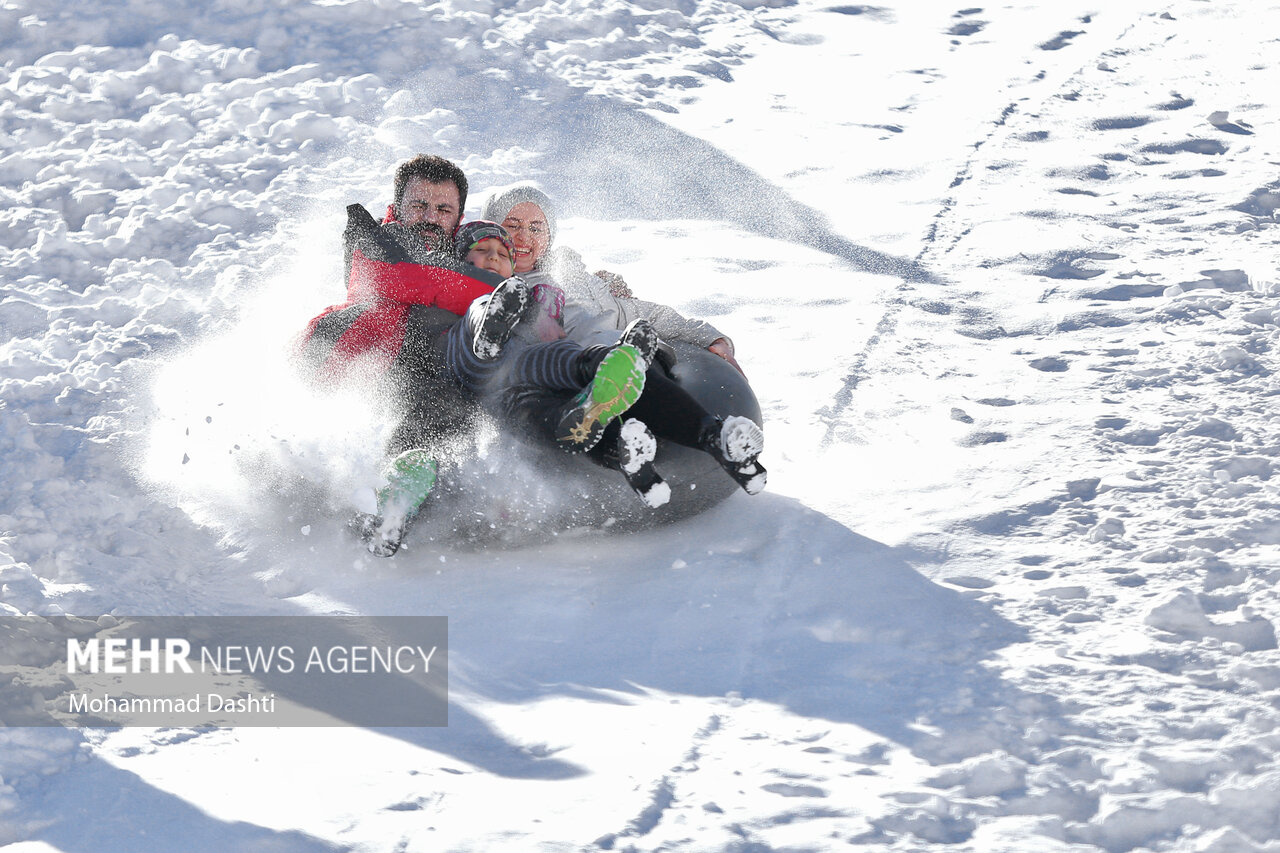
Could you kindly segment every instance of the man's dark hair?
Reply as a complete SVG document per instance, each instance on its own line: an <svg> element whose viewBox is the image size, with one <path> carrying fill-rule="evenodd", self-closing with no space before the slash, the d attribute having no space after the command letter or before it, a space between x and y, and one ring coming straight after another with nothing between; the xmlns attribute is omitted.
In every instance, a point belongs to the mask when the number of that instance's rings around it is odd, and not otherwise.
<svg viewBox="0 0 1280 853"><path fill-rule="evenodd" d="M420 154L403 163L397 168L394 185L394 202L398 210L408 182L414 178L421 178L430 183L441 183L452 182L457 188L460 201L459 215L465 207L468 193L468 182L460 167L448 160L437 155Z"/></svg>

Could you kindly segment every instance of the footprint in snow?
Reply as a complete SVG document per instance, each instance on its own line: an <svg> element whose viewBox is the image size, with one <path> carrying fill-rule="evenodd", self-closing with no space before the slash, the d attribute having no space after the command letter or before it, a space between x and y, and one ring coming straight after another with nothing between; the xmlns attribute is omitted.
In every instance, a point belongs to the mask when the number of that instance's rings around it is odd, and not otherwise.
<svg viewBox="0 0 1280 853"><path fill-rule="evenodd" d="M1069 362L1064 359L1050 356L1032 360L1029 364L1035 369L1045 372L1066 372L1069 368Z"/></svg>
<svg viewBox="0 0 1280 853"><path fill-rule="evenodd" d="M1209 115L1208 120L1210 124L1218 130L1225 132L1242 135L1254 135L1251 126L1243 122L1230 122L1228 111L1215 111Z"/></svg>
<svg viewBox="0 0 1280 853"><path fill-rule="evenodd" d="M977 431L960 440L959 445L965 447L978 447L996 443L1001 443L1008 440L1008 434L996 431Z"/></svg>
<svg viewBox="0 0 1280 853"><path fill-rule="evenodd" d="M1193 424L1183 428L1183 434L1214 439L1228 442L1239 441L1242 437L1240 432L1231 424L1216 418L1206 417Z"/></svg>
<svg viewBox="0 0 1280 853"><path fill-rule="evenodd" d="M829 7L826 11L838 14L857 16L865 15L869 18L883 20L891 19L891 12L887 9L882 7L863 5L841 5L837 6Z"/></svg>
<svg viewBox="0 0 1280 853"><path fill-rule="evenodd" d="M1138 447L1155 447L1169 430L1163 429L1135 429L1115 436L1114 440L1127 445Z"/></svg>
<svg viewBox="0 0 1280 853"><path fill-rule="evenodd" d="M977 590L982 590L989 589L995 586L995 582L988 579L974 576L952 576L942 579L945 583L966 589Z"/></svg>
<svg viewBox="0 0 1280 853"><path fill-rule="evenodd" d="M1154 106L1154 109L1162 111L1176 111L1188 108L1195 104L1194 99L1186 98L1177 93L1171 93L1171 100Z"/></svg>
<svg viewBox="0 0 1280 853"><path fill-rule="evenodd" d="M1103 568L1104 572L1112 576L1112 582L1119 586L1132 588L1145 585L1147 581L1143 575L1136 573L1132 568L1116 567Z"/></svg>
<svg viewBox="0 0 1280 853"><path fill-rule="evenodd" d="M973 35L982 31L986 27L987 21L976 20L974 21L964 21L954 24L947 32L948 35L960 37Z"/></svg>
<svg viewBox="0 0 1280 853"><path fill-rule="evenodd" d="M1192 153L1204 155L1219 155L1225 153L1228 149L1226 145L1218 140L1194 138L1175 143L1155 143L1144 146L1140 150L1144 153L1148 153L1168 155L1183 153Z"/></svg>
<svg viewBox="0 0 1280 853"><path fill-rule="evenodd" d="M1045 268L1032 271L1032 275L1043 276L1051 279L1067 281L1074 280L1088 280L1103 274L1104 270L1081 265L1082 257L1070 254L1065 254L1057 257Z"/></svg>
<svg viewBox="0 0 1280 853"><path fill-rule="evenodd" d="M1143 126L1150 123L1153 119L1147 116L1124 116L1111 118L1097 119L1091 123L1092 129L1100 131L1131 129Z"/></svg>
<svg viewBox="0 0 1280 853"><path fill-rule="evenodd" d="M1081 289L1077 295L1081 298L1108 301L1130 301L1136 299L1162 297L1166 290L1165 286L1156 284L1127 284L1097 289Z"/></svg>
<svg viewBox="0 0 1280 853"><path fill-rule="evenodd" d="M785 783L771 783L761 786L762 790L785 797L804 797L825 798L829 795L825 790L817 786Z"/></svg>
<svg viewBox="0 0 1280 853"><path fill-rule="evenodd" d="M1273 186L1259 188L1251 192L1249 198L1239 204L1234 205L1231 209L1245 213L1261 221L1270 222L1274 220L1276 211L1280 209L1280 187Z"/></svg>
<svg viewBox="0 0 1280 853"><path fill-rule="evenodd" d="M1092 501L1097 495L1101 480L1100 478L1085 478L1067 482L1067 494L1069 498L1084 501Z"/></svg>
<svg viewBox="0 0 1280 853"><path fill-rule="evenodd" d="M1054 51L1059 50L1065 47L1076 37L1084 33L1082 31L1063 31L1050 40L1038 45L1039 49L1047 51Z"/></svg>

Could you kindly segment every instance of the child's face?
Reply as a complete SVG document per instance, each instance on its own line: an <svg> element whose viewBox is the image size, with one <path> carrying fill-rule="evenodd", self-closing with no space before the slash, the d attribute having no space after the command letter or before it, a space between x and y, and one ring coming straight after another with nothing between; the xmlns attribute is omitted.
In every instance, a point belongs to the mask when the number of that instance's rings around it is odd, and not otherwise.
<svg viewBox="0 0 1280 853"><path fill-rule="evenodd" d="M478 267L495 273L505 278L511 276L514 271L514 263L508 250L501 240L493 237L482 239L466 254L466 261Z"/></svg>

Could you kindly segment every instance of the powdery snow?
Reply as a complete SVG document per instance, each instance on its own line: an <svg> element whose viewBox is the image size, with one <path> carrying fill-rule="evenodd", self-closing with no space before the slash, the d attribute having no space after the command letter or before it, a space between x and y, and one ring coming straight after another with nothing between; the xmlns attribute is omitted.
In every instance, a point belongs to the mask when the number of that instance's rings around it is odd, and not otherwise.
<svg viewBox="0 0 1280 853"><path fill-rule="evenodd" d="M1280 851L1280 691L1277 488L1279 132L1273 110L1280 3L1067 2L974 8L897 0L873 6L756 2L285 2L119 0L75 8L52 0L10 0L0 8L0 485L0 629L14 649L68 618L90 630L136 614L441 614L450 617L450 727L437 729L0 729L0 842L8 850L525 850ZM340 532L341 510L377 468L376 429L350 400L313 400L290 378L283 352L306 319L341 296L339 235L347 202L383 210L394 165L419 150L446 154L468 170L474 213L490 188L533 177L565 205L561 239L638 291L729 331L765 412L769 489L668 527L630 535L581 532L481 549L418 540L389 561L372 558ZM4 701L39 702L29 669L0 676ZM494 473L536 490L527 467ZM323 485L302 502L289 476Z"/></svg>

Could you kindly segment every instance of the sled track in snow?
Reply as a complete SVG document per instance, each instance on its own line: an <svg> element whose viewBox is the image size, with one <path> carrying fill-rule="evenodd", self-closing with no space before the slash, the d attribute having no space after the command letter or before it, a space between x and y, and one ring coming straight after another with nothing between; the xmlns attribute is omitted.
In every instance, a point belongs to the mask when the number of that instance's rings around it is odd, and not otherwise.
<svg viewBox="0 0 1280 853"><path fill-rule="evenodd" d="M897 330L902 309L911 304L910 297L921 283L949 286L955 283L942 268L944 259L972 229L966 227L947 237L943 235L944 227L957 208L959 191L971 178L980 155L1007 125L1011 117L1025 110L1025 97L1006 104L982 138L972 143L973 152L956 172L922 240L922 247L910 263L926 274L919 278L906 278L893 289L883 313L863 348L855 354L831 405L819 409L817 414L827 425L822 445L829 446L837 439L838 427L843 415L852 403L857 386L872 373L868 363ZM1051 93L1040 95L1035 104L1043 104L1056 95L1087 66L1096 62L1107 50L1096 50L1074 68ZM1039 45L1040 50L1057 51L1083 32L1061 33L1054 39ZM1042 69L1034 78L1037 87L1048 79L1048 72ZM1114 41L1124 38L1134 28L1132 22L1121 30Z"/></svg>

